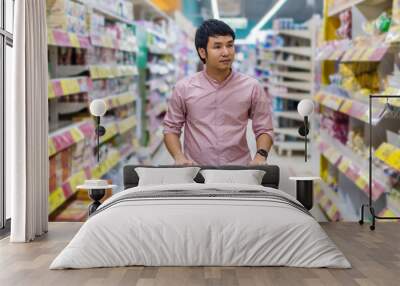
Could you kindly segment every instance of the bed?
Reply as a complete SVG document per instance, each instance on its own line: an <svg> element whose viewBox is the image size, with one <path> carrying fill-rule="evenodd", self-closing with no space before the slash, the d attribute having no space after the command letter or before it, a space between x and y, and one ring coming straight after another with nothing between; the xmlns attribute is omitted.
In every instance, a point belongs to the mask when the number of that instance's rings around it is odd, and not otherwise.
<svg viewBox="0 0 400 286"><path fill-rule="evenodd" d="M145 186L138 186L139 178L135 170L138 166L125 166L124 171L124 190L107 199L85 223L72 240L52 262L50 269L110 267L141 265L148 266L272 266L350 268L349 262L307 210L294 198L279 189L279 168L275 166L255 166L251 167L235 166L218 167L218 169L231 170L254 169L266 171L260 185L250 185L231 183L204 183L204 179L199 172L192 183ZM217 169L211 166L201 166L202 169Z"/></svg>

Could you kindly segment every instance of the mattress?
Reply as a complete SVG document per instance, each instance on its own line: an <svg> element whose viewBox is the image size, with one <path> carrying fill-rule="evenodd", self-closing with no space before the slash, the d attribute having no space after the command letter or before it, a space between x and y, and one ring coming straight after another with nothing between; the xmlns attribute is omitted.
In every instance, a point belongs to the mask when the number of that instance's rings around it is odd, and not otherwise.
<svg viewBox="0 0 400 286"><path fill-rule="evenodd" d="M231 184L192 184L135 187L119 193L106 200L81 228L75 236L50 265L51 269L106 267L114 267L140 265L149 266L274 266L351 268L350 264L343 254L330 239L318 223L302 205L293 197L279 190L262 186Z"/></svg>

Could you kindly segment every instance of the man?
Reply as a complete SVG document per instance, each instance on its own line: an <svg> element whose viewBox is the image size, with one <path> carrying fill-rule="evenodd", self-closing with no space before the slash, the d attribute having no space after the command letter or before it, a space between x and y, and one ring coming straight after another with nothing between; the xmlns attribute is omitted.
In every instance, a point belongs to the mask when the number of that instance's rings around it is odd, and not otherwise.
<svg viewBox="0 0 400 286"><path fill-rule="evenodd" d="M233 71L231 67L234 59L235 53L234 43L235 35L232 29L222 21L212 19L204 22L198 29L195 36L195 46L201 61L206 65L204 70L181 80L177 82L170 100L167 113L164 119L164 142L176 165L256 165L265 164L268 154L273 142L271 100L257 80L243 74ZM246 134L248 119L252 119L252 127L257 141L257 153L252 160L247 143ZM184 125L184 150L182 150L179 138Z"/></svg>

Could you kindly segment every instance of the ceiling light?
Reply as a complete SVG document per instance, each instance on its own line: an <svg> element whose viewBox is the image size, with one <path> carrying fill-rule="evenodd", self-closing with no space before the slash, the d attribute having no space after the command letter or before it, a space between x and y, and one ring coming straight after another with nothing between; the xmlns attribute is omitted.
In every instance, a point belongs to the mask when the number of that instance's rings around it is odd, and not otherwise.
<svg viewBox="0 0 400 286"><path fill-rule="evenodd" d="M254 34L261 30L264 26L280 9L288 0L280 0L275 3L275 4L263 17L250 32L249 36L248 36L249 38L250 34Z"/></svg>
<svg viewBox="0 0 400 286"><path fill-rule="evenodd" d="M218 3L217 1L219 0L211 0L211 2L213 17L215 19L220 19L219 12Z"/></svg>

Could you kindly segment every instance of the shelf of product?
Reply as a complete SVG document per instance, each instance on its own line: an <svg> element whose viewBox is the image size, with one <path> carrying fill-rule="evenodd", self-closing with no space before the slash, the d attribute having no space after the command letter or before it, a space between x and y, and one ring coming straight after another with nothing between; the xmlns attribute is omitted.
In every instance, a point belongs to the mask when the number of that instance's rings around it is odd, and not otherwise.
<svg viewBox="0 0 400 286"><path fill-rule="evenodd" d="M296 37L307 39L311 39L311 34L309 30L307 29L303 30L287 29L279 29L277 30L278 34L287 36Z"/></svg>
<svg viewBox="0 0 400 286"><path fill-rule="evenodd" d="M257 76L273 99L274 119L274 126L277 136L275 146L279 154L286 150L288 155L292 155L292 151L304 151L304 139L298 134L297 130L303 120L297 111L297 105L300 100L311 97L312 89L312 53L313 34L312 30L313 24L316 20L313 18L307 23L300 24L296 23L291 19L276 19L273 24L275 34L265 36L265 40L259 43L256 48L258 64L255 71Z"/></svg>
<svg viewBox="0 0 400 286"><path fill-rule="evenodd" d="M49 204L49 213L51 213L66 202L70 198L75 194L77 190L76 187L84 182L85 179L90 179L94 177L99 178L103 177L104 175L119 163L121 159L121 155L119 151L115 150L110 153L104 160L96 165L84 167L83 170L78 171L64 180L61 180L62 182L59 187L54 188L50 187ZM55 175L50 178L56 178L53 180L56 180L63 177ZM82 165L78 167L82 170Z"/></svg>
<svg viewBox="0 0 400 286"><path fill-rule="evenodd" d="M318 204L323 212L330 221L339 221L342 219L342 215L334 201L321 190L320 185L316 185L315 189L315 198L318 203Z"/></svg>
<svg viewBox="0 0 400 286"><path fill-rule="evenodd" d="M361 204L367 202L369 187L369 136L371 127L373 136L372 145L372 197L377 213L383 215L398 214L398 205L394 203L400 192L400 138L398 110L400 100L394 99L377 98L372 100L372 126L369 125L369 95L397 95L400 87L398 79L399 71L399 47L396 43L400 40L400 0L381 0L347 1L333 0L325 2L323 31L321 31L323 42L319 43L315 53L315 64L318 71L315 84L318 90L314 96L318 113L315 125L318 129L317 143L319 154L315 157L319 164L321 178L334 178L334 186L347 196L348 203L341 197L336 202L340 210L348 208L358 217ZM329 194L327 187L321 187L322 192ZM362 195L356 195L360 190Z"/></svg>
<svg viewBox="0 0 400 286"><path fill-rule="evenodd" d="M81 141L85 138L91 138L94 134L95 127L93 121L89 120L85 120L85 121L66 127L49 134L48 145L49 143L49 157Z"/></svg>
<svg viewBox="0 0 400 286"><path fill-rule="evenodd" d="M133 104L137 98L131 91L127 91L129 92L124 92L117 94L104 97L103 99L107 104L108 109L111 109L120 107L124 105L131 104Z"/></svg>
<svg viewBox="0 0 400 286"><path fill-rule="evenodd" d="M273 60L268 62L269 64L277 66L282 66L296 68L306 70L311 70L312 68L312 64L310 61L298 60L285 60L287 61L279 60Z"/></svg>
<svg viewBox="0 0 400 286"><path fill-rule="evenodd" d="M49 99L73 94L84 93L90 92L93 86L91 78L87 77L76 77L74 78L69 78L53 79L49 80L48 87L48 97Z"/></svg>
<svg viewBox="0 0 400 286"><path fill-rule="evenodd" d="M90 46L90 41L88 36L84 36L73 33L65 32L61 30L55 30L49 29L48 32L48 45L55 46L69 47L82 48L89 48Z"/></svg>
<svg viewBox="0 0 400 286"><path fill-rule="evenodd" d="M150 2L146 4L143 11L141 5L135 6L138 18L134 19L134 1L128 0L111 1L105 0L47 0L49 78L49 124L51 132L49 136L50 183L49 214L52 220L83 220L86 202L80 201L75 189L76 185L90 178L105 178L117 183L120 176L117 174L125 161L140 163L137 150L146 149L150 159L162 142L161 124L172 89L176 80L195 71L197 55L193 51L193 37L187 34L166 15L160 11ZM89 112L90 102L95 99L104 99L109 109L100 121L106 129L106 134L100 138L100 163L96 163L96 151L95 122ZM152 22L142 18L158 15L157 21Z"/></svg>
<svg viewBox="0 0 400 286"><path fill-rule="evenodd" d="M286 118L290 119L303 122L304 119L299 115L297 111L275 111L273 116Z"/></svg>
<svg viewBox="0 0 400 286"><path fill-rule="evenodd" d="M50 183L49 214L52 219L64 220L72 216L58 214L62 210L72 213L84 205L75 199L76 187L86 179L108 177L109 172L121 167L119 163L132 156L137 148L136 127L137 115L136 108L138 71L136 61L138 46L136 36L136 25L133 20L133 1L85 1L55 0L47 2L47 15L49 47L49 125L53 131L49 136ZM92 99L104 98L108 106L108 110L101 123L106 129L106 134L100 138L100 162L96 164L95 124L88 108ZM79 220L85 217L82 213L75 216Z"/></svg>

